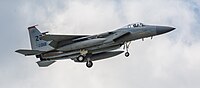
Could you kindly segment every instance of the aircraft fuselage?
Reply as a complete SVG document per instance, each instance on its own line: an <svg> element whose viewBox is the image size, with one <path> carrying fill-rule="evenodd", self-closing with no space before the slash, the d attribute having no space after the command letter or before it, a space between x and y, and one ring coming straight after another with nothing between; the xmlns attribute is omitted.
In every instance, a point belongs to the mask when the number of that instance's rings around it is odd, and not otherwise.
<svg viewBox="0 0 200 88"><path fill-rule="evenodd" d="M118 55L124 52L125 51L113 51L117 49L119 49L122 45L126 52L125 55L127 58L129 55L128 49L131 41L132 41L140 39L144 40L144 38L151 37L162 34L166 33L175 29L176 28L165 26L145 25L141 23L138 23L134 24L130 24L116 30L99 34L95 35L46 35L46 33L42 33L34 26L28 28L29 30L30 37L32 50L26 50L22 49L15 51L17 52L26 55L24 56L34 55L41 60L36 63L41 67L46 67L50 65L56 61L56 60L69 59L73 60L76 62L86 62L86 66L90 68L93 64L92 61L94 61L104 59Z"/></svg>

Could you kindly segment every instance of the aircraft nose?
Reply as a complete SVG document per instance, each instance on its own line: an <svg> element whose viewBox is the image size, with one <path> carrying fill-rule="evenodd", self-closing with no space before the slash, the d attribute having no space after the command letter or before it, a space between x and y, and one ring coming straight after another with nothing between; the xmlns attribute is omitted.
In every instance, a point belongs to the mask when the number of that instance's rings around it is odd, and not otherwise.
<svg viewBox="0 0 200 88"><path fill-rule="evenodd" d="M166 33L171 31L175 29L176 28L165 26L156 26L156 29L157 35Z"/></svg>

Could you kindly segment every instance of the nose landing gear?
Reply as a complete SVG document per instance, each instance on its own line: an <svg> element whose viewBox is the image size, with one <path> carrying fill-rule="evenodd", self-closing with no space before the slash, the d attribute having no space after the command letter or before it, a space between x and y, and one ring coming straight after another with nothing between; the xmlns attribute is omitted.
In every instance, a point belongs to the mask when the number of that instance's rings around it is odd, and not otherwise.
<svg viewBox="0 0 200 88"><path fill-rule="evenodd" d="M129 42L125 42L124 45L123 49L127 50L126 51L125 56L128 57L130 56L130 52L129 54L128 50L131 43L130 40Z"/></svg>

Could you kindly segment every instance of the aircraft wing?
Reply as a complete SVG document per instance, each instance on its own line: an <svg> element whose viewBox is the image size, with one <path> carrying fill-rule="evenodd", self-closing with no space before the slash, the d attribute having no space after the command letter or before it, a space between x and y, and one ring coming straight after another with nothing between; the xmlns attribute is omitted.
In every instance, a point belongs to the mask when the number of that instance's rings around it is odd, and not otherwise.
<svg viewBox="0 0 200 88"><path fill-rule="evenodd" d="M49 41L53 41L51 40L56 41L69 40L82 37L86 37L88 35L45 35L41 37L42 40Z"/></svg>
<svg viewBox="0 0 200 88"><path fill-rule="evenodd" d="M131 33L127 31L118 31L108 37L106 41L105 42L105 43L113 41L115 41L115 42L119 40L124 38L124 37L129 35Z"/></svg>
<svg viewBox="0 0 200 88"><path fill-rule="evenodd" d="M16 52L17 52L26 56L37 55L41 54L42 53L46 51L31 50L20 49L15 51Z"/></svg>
<svg viewBox="0 0 200 88"><path fill-rule="evenodd" d="M40 38L41 39L46 41L50 41L52 42L48 45L51 45L53 47L57 47L57 44L62 41L71 41L71 40L79 38L89 36L87 35L45 35Z"/></svg>

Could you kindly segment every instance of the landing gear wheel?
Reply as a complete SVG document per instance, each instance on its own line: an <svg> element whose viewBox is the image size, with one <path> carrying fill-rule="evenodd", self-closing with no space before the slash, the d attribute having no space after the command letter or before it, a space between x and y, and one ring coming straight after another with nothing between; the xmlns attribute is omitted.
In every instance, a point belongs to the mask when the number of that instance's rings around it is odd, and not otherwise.
<svg viewBox="0 0 200 88"><path fill-rule="evenodd" d="M85 58L83 55L79 55L81 56L77 57L77 61L79 62L83 62Z"/></svg>
<svg viewBox="0 0 200 88"><path fill-rule="evenodd" d="M130 55L129 52L126 52L125 55L127 57Z"/></svg>
<svg viewBox="0 0 200 88"><path fill-rule="evenodd" d="M87 67L90 68L94 65L93 64L92 61L87 61L86 64Z"/></svg>

